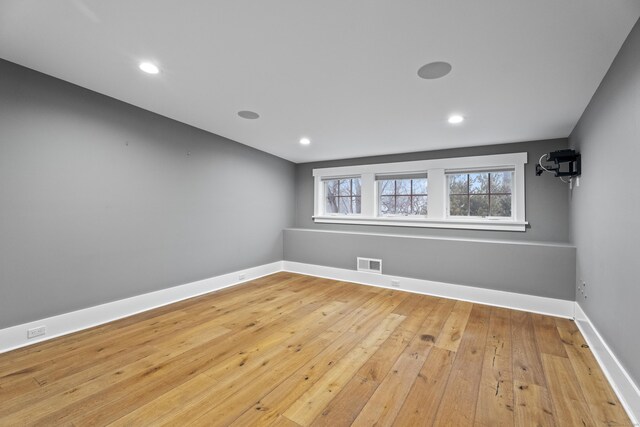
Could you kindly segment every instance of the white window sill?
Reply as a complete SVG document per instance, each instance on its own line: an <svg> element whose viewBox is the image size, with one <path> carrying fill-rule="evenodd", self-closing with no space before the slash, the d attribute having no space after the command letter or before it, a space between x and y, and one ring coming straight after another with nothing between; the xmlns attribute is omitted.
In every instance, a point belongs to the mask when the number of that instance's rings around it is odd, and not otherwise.
<svg viewBox="0 0 640 427"><path fill-rule="evenodd" d="M367 217L359 215L341 216L336 215L334 216L313 216L314 222L319 223L370 225L396 226L411 227L441 228L456 229L489 230L515 231L524 232L529 222L523 221L484 219L466 219L462 218L438 219L429 219L421 217Z"/></svg>

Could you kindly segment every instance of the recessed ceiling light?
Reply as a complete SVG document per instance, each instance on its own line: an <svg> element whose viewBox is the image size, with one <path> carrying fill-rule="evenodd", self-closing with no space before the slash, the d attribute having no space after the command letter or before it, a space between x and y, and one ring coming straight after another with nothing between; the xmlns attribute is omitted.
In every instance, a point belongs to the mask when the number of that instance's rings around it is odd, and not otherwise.
<svg viewBox="0 0 640 427"><path fill-rule="evenodd" d="M151 74L158 74L160 70L159 69L155 64L148 62L143 62L139 64L139 69L146 73Z"/></svg>
<svg viewBox="0 0 640 427"><path fill-rule="evenodd" d="M246 119L253 120L257 119L261 116L257 113L252 111L244 110L242 111L240 111L237 113L239 117Z"/></svg>
<svg viewBox="0 0 640 427"><path fill-rule="evenodd" d="M439 62L435 62L429 63L421 67L418 71L418 76L424 79L438 79L443 77L450 73L452 67L450 63L438 61Z"/></svg>
<svg viewBox="0 0 640 427"><path fill-rule="evenodd" d="M309 145L311 142L309 138L304 137L302 138L301 138L299 142L300 142L301 145Z"/></svg>
<svg viewBox="0 0 640 427"><path fill-rule="evenodd" d="M464 121L464 117L460 115L452 115L448 118L448 122L451 124L458 124L463 122Z"/></svg>

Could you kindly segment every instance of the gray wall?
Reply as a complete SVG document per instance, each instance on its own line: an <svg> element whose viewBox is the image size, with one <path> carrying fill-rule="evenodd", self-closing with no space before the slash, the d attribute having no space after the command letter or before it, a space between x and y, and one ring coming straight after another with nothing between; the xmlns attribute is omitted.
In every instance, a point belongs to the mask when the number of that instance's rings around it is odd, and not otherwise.
<svg viewBox="0 0 640 427"><path fill-rule="evenodd" d="M412 153L333 161L300 164L296 165L296 227L321 230L353 231L443 237L492 239L526 241L559 242L568 242L568 200L567 185L547 174L539 177L535 177L535 165L542 154L568 147L568 139L558 139L518 143ZM530 225L526 232L439 229L429 228L392 227L332 224L315 224L312 219L313 211L313 184L312 169L317 168L406 161L510 153L514 152L528 152L529 161L525 169L526 201L526 218Z"/></svg>
<svg viewBox="0 0 640 427"><path fill-rule="evenodd" d="M636 24L570 137L570 143L582 153L583 174L579 187L574 189L571 196L571 238L577 248L577 280L586 282L586 299L578 293L578 301L636 383L640 385L640 311L638 307L640 299L640 280L638 276L638 258L640 254L640 225L638 218L640 199L638 164L640 157L640 22Z"/></svg>
<svg viewBox="0 0 640 427"><path fill-rule="evenodd" d="M293 224L294 200L294 165L279 158L10 63L0 60L0 328L99 304L282 259L283 255L282 229Z"/></svg>
<svg viewBox="0 0 640 427"><path fill-rule="evenodd" d="M301 229L287 229L285 233L285 260L349 269L355 269L357 256L383 259L383 274L421 279L569 300L575 300L575 247L565 244L540 244L521 242L479 241L464 239L450 239L372 234Z"/></svg>
<svg viewBox="0 0 640 427"><path fill-rule="evenodd" d="M384 273L393 275L494 289L569 300L575 299L575 248L568 244L568 186L549 174L535 177L535 165L541 154L568 147L568 139L550 140L384 156L302 164L296 165L296 228L285 231L285 259L340 268L355 269L356 256L379 258L383 259ZM312 169L324 167L508 153L528 152L529 162L526 167L526 218L530 225L526 232L517 232L324 224L315 224L312 219L313 211L313 184ZM378 234L367 236L366 232Z"/></svg>

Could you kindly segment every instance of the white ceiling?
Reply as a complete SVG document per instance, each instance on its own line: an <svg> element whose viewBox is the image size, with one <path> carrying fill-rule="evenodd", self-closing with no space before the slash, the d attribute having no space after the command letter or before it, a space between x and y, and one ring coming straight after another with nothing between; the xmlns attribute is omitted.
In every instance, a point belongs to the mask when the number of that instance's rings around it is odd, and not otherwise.
<svg viewBox="0 0 640 427"><path fill-rule="evenodd" d="M296 162L500 143L568 136L640 14L640 0L253 0L108 0L0 0L0 57ZM453 72L439 81L418 79L417 68L431 61L447 61L453 65ZM154 60L163 70L158 76L145 75L136 68L140 60ZM243 120L235 114L240 110L254 110L262 116L257 120ZM451 126L445 119L453 112L467 117L463 125ZM297 143L301 136L311 137L312 145L304 147Z"/></svg>

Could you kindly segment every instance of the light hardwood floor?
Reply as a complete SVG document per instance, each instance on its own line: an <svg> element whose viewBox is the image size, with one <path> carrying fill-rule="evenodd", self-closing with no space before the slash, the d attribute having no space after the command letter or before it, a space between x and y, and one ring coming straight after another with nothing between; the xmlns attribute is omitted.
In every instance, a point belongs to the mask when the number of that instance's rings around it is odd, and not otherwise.
<svg viewBox="0 0 640 427"><path fill-rule="evenodd" d="M570 320L287 273L278 273L246 284L167 306L85 331L0 355L0 425L92 425L143 426L147 425L206 426L224 425L325 426L417 425L484 426L516 425L601 426L631 425L575 324Z"/></svg>

